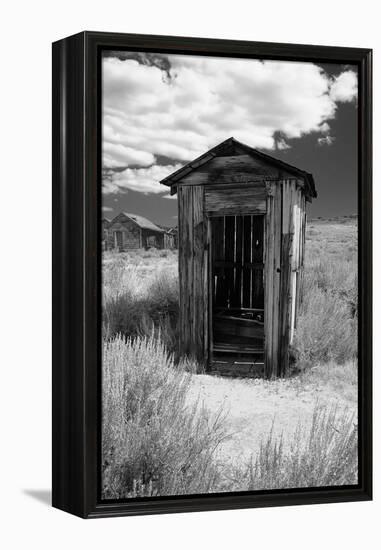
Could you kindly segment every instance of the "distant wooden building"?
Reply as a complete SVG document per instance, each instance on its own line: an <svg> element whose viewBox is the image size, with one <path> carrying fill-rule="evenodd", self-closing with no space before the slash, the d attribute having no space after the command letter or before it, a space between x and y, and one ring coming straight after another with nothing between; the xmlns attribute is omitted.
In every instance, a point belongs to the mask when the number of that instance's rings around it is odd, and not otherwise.
<svg viewBox="0 0 381 550"><path fill-rule="evenodd" d="M103 250L107 249L108 239L108 231L110 224L110 220L106 218L103 218L102 221L102 248Z"/></svg>
<svg viewBox="0 0 381 550"><path fill-rule="evenodd" d="M124 251L133 249L154 247L157 248L165 248L166 244L165 237L166 231L142 216L122 212L115 217L109 224L107 231L107 249L115 249L119 251Z"/></svg>
<svg viewBox="0 0 381 550"><path fill-rule="evenodd" d="M177 193L179 214L180 332L180 352L205 362L209 369L225 374L263 374L268 377L282 376L288 371L290 346L293 341L303 268L306 220L306 202L317 196L312 175L230 138L167 177L161 183L171 187L171 194Z"/></svg>
<svg viewBox="0 0 381 550"><path fill-rule="evenodd" d="M178 247L178 231L177 227L172 228L168 229L168 234L172 237L172 241L173 245L172 247L177 249Z"/></svg>
<svg viewBox="0 0 381 550"><path fill-rule="evenodd" d="M173 249L178 247L178 235L177 228L163 226L159 226L165 230L164 238L164 242L165 244L164 248Z"/></svg>

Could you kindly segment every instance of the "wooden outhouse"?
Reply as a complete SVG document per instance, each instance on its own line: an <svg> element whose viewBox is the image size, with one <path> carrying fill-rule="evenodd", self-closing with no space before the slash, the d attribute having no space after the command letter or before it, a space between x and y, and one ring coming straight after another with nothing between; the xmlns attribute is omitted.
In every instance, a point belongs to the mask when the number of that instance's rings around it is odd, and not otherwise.
<svg viewBox="0 0 381 550"><path fill-rule="evenodd" d="M178 198L178 231L180 298L180 354L194 357L205 364L207 369L225 374L262 374L268 377L282 376L288 372L289 352L293 339L300 296L305 244L306 214L306 202L317 196L312 175L230 138L162 180Z"/></svg>

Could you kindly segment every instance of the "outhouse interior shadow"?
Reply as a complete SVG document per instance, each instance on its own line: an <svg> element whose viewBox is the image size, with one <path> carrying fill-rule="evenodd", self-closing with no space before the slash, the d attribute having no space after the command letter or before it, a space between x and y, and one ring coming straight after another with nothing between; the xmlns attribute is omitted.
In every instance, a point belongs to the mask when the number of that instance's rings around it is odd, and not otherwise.
<svg viewBox="0 0 381 550"><path fill-rule="evenodd" d="M223 354L234 352L243 355L258 355L258 359L263 361L264 343L264 288L263 279L264 261L263 257L264 221L264 215L215 216L212 220L212 285L213 307L212 311L213 325L213 348L216 358L225 356Z"/></svg>

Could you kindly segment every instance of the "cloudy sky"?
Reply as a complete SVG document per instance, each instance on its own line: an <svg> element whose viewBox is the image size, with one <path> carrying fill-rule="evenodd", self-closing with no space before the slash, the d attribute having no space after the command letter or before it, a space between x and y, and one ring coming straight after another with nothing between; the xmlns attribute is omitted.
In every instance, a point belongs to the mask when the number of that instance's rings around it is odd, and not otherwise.
<svg viewBox="0 0 381 550"><path fill-rule="evenodd" d="M232 136L238 140L312 173L315 178L318 196L309 209L309 216L331 216L357 213L357 75L354 67L340 65L248 60L123 52L104 52L103 63L103 214L110 219L122 210L143 215L155 222L175 226L177 210L176 197L169 197L168 188L158 185L160 180L215 145Z"/></svg>

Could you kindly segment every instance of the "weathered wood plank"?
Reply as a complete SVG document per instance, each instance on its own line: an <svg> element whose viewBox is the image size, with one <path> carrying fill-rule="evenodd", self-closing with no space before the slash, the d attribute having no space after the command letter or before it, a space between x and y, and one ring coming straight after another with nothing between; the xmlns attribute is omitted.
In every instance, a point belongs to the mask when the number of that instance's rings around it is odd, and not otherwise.
<svg viewBox="0 0 381 550"><path fill-rule="evenodd" d="M216 317L214 321L214 328L215 332L226 337L237 336L252 339L257 339L264 340L264 326L258 323L252 322L248 320L231 318L224 316L226 317Z"/></svg>
<svg viewBox="0 0 381 550"><path fill-rule="evenodd" d="M207 298L204 293L204 247L205 243L204 226L204 215L203 210L204 190L199 185L191 188L192 195L193 217L193 306L192 317L193 329L192 334L193 338L192 347L192 355L196 357L199 362L203 362L204 358L204 302Z"/></svg>
<svg viewBox="0 0 381 550"><path fill-rule="evenodd" d="M299 309L302 301L302 292L304 281L304 264L305 248L306 226L306 200L303 194L302 199L302 217L301 240L301 249L300 270L299 293Z"/></svg>
<svg viewBox="0 0 381 550"><path fill-rule="evenodd" d="M204 319L207 323L207 315L205 315L205 303L208 299L205 290L205 236L205 226L203 202L203 187L187 187L179 186L179 272L180 294L180 354L195 357L198 361L203 361L205 356L205 346L204 342L205 330Z"/></svg>
<svg viewBox="0 0 381 550"><path fill-rule="evenodd" d="M220 190L220 191L227 190L241 190L242 188L246 189L250 188L253 189L258 188L262 189L266 185L266 181L267 182L275 181L274 182L278 181L278 177L270 177L261 175L263 176L259 176L253 177L252 181L248 182L247 181L244 185L239 182L235 182L215 183L207 185L205 188L207 191ZM250 185L246 185L247 182Z"/></svg>
<svg viewBox="0 0 381 550"><path fill-rule="evenodd" d="M263 216L252 216L252 263L251 278L252 300L252 307L263 307L264 294L263 285L263 270L261 266L257 269L255 264L262 264L263 262L263 246L264 224Z"/></svg>
<svg viewBox="0 0 381 550"><path fill-rule="evenodd" d="M296 310L297 273L298 269L299 235L299 194L296 187L292 186L292 240L291 259L290 257L291 265L290 302L291 300L290 309L290 337L289 344L292 344L295 326Z"/></svg>
<svg viewBox="0 0 381 550"><path fill-rule="evenodd" d="M274 235L273 240L274 244L273 255L273 289L272 306L273 310L272 317L272 350L273 368L272 377L277 376L279 372L279 365L280 361L279 350L279 328L280 314L281 292L280 287L281 271L281 224L280 222L282 218L282 187L278 184L275 189L274 194L274 206L273 229Z"/></svg>
<svg viewBox="0 0 381 550"><path fill-rule="evenodd" d="M300 303L300 293L302 265L302 246L303 224L303 217L304 213L303 208L303 195L300 187L298 185L297 190L297 224L295 230L296 252L295 266L296 272L295 292L294 301L294 310L293 334L291 337L291 344L293 341L293 337L295 329L296 330L298 314Z"/></svg>
<svg viewBox="0 0 381 550"><path fill-rule="evenodd" d="M205 188L205 208L208 214L226 212L232 212L232 215L238 215L244 213L265 213L266 205L265 184L260 187L234 188L224 189L220 188L216 189L211 189Z"/></svg>
<svg viewBox="0 0 381 550"><path fill-rule="evenodd" d="M242 285L242 306L248 308L252 307L251 298L251 269L245 265L251 263L252 259L251 255L252 249L251 239L252 237L252 216L244 216L243 221L243 256Z"/></svg>
<svg viewBox="0 0 381 550"><path fill-rule="evenodd" d="M286 180L283 184L282 233L281 264L280 293L279 339L280 366L278 374L283 377L288 371L289 367L289 355L290 335L292 320L292 288L293 284L292 277L292 270L294 239L294 205L296 197L296 186L294 180Z"/></svg>
<svg viewBox="0 0 381 550"><path fill-rule="evenodd" d="M234 182L238 182L243 183L251 181L257 176L261 177L266 176L279 176L279 168L272 165L262 159L253 157L249 155L243 154L242 155L226 156L216 156L196 169L192 169L178 181L183 185L202 185L225 182L229 183ZM284 178L288 174L284 171Z"/></svg>
<svg viewBox="0 0 381 550"><path fill-rule="evenodd" d="M193 220L193 210L192 189L183 189L186 194L186 206L187 210L182 213L186 215L186 223L187 239L186 243L187 265L186 267L187 271L187 283L188 281L186 292L186 313L185 320L186 318L187 344L187 355L188 353L191 357L194 353L193 339L194 339L192 318L193 320L193 300L194 290L193 267L193 231L194 227Z"/></svg>
<svg viewBox="0 0 381 550"><path fill-rule="evenodd" d="M224 230L225 221L223 217L218 217L211 220L212 234L212 243L213 241L212 250L213 272L213 291L214 289L213 300L215 306L225 306L224 300L225 292L225 271L223 268L215 266L217 262L224 262L224 254L225 248L224 244L225 240L225 228Z"/></svg>
<svg viewBox="0 0 381 550"><path fill-rule="evenodd" d="M263 262L249 262L221 261L216 261L215 263L216 267L220 267L233 268L237 269L239 267L243 268L242 267L250 269L254 269L263 270Z"/></svg>
<svg viewBox="0 0 381 550"><path fill-rule="evenodd" d="M235 216L229 216L225 218L225 261L229 264L230 262L234 262L235 248ZM226 293L227 303L229 308L232 304L234 292L234 267L229 267L228 264L225 268L226 286L225 290L227 294Z"/></svg>
<svg viewBox="0 0 381 550"><path fill-rule="evenodd" d="M236 232L235 255L235 272L234 295L232 305L234 307L242 308L242 276L243 254L243 216L236 216Z"/></svg>
<svg viewBox="0 0 381 550"><path fill-rule="evenodd" d="M205 217L206 231L205 262L206 271L204 275L205 279L205 291L208 296L208 300L204 302L204 311L206 316L204 323L204 349L206 349L207 366L207 370L210 371L211 363L213 360L213 352L212 348L213 342L213 296L214 290L213 279L212 254L212 227L211 220Z"/></svg>
<svg viewBox="0 0 381 550"><path fill-rule="evenodd" d="M266 213L266 209L263 203L256 205L252 206L246 205L241 207L237 207L225 208L221 210L215 211L206 211L206 215L211 218L215 217L228 216L240 215L244 216L249 215L263 215Z"/></svg>
<svg viewBox="0 0 381 550"><path fill-rule="evenodd" d="M267 211L265 219L265 265L264 274L265 292L264 315L265 341L265 376L270 379L274 374L273 344L273 333L272 329L273 321L273 295L274 265L274 204L275 184L269 184L268 188L267 203Z"/></svg>
<svg viewBox="0 0 381 550"><path fill-rule="evenodd" d="M189 352L188 345L188 339L186 327L187 325L187 305L188 295L187 295L189 286L188 279L188 264L189 240L187 219L188 217L188 200L189 190L180 187L178 191L178 227L179 249L179 279L180 299L179 303L180 313L179 319L180 323L179 330L179 351L180 355L185 355Z"/></svg>

